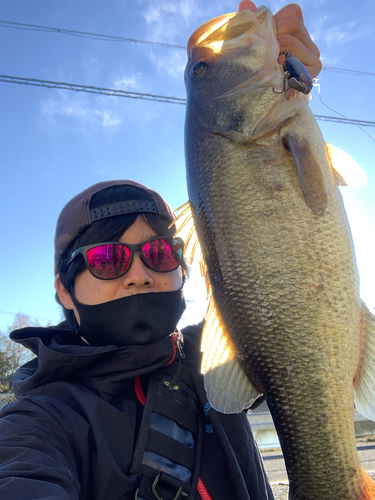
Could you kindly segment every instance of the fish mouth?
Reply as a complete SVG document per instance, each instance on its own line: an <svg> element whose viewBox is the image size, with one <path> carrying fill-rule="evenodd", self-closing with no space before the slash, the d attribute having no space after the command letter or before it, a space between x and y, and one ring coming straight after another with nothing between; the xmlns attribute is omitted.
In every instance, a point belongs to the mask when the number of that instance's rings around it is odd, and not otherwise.
<svg viewBox="0 0 375 500"><path fill-rule="evenodd" d="M215 53L221 53L248 47L252 43L261 38L254 28L257 24L259 19L266 12L270 13L266 6L261 6L256 13L249 10L245 10L239 13L232 13L223 15L215 18L207 22L198 28L190 37L188 41L187 51L188 56L193 48L209 48Z"/></svg>

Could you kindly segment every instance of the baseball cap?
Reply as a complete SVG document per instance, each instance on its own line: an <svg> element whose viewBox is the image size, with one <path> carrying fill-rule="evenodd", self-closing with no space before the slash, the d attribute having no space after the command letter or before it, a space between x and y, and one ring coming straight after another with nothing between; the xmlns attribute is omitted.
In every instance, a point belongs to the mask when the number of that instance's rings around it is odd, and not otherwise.
<svg viewBox="0 0 375 500"><path fill-rule="evenodd" d="M115 216L138 213L154 213L165 219L170 225L176 217L176 216L169 204L165 201L163 197L155 191L135 181L129 180L114 180L97 183L78 194L67 203L60 213L57 223L55 235L55 270L59 266L61 258L70 245L82 232L96 221ZM94 209L90 209L91 200L93 195L107 188L121 185L129 185L140 189L146 192L152 199L138 200L126 200L108 205L101 206Z"/></svg>

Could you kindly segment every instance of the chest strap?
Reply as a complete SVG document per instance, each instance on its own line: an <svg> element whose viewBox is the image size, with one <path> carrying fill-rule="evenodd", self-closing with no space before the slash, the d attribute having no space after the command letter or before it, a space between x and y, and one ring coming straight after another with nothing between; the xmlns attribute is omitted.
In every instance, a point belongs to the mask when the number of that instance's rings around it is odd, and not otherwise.
<svg viewBox="0 0 375 500"><path fill-rule="evenodd" d="M198 400L194 390L190 372L181 362L181 358L155 372L150 379L139 433L133 458L131 472L141 474L141 481L135 496L136 500L177 500L182 499L191 500L195 498L198 483L203 433Z"/></svg>

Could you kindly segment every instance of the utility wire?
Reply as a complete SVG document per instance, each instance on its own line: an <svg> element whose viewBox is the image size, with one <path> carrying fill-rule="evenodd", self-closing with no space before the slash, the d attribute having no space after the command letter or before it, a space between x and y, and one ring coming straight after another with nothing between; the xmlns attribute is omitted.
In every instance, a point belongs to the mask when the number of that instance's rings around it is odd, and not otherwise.
<svg viewBox="0 0 375 500"><path fill-rule="evenodd" d="M120 90L121 89L110 89L92 86L87 86L62 82L58 82L28 78L16 77L4 75L0 75L0 82L14 83L51 88L73 90L79 92L85 92L99 94L109 96L125 97L129 98L150 100L169 103L180 104L186 104L186 99L184 98L169 97L157 95Z"/></svg>
<svg viewBox="0 0 375 500"><path fill-rule="evenodd" d="M92 39L107 41L120 42L135 43L166 48L182 49L186 50L186 46L183 46L171 44L141 40L117 36L100 34L66 29L60 28L37 25L0 20L0 26L8 28L23 30L52 32L62 34L82 37ZM327 66L323 66L323 70L338 72L349 74L353 74L357 76L370 76L374 77L375 73Z"/></svg>
<svg viewBox="0 0 375 500"><path fill-rule="evenodd" d="M375 73L370 72L366 72L357 70L353 70L349 69L339 68L327 66L323 66L322 70L326 70L335 72L339 72L348 74L352 74L358 76L375 76Z"/></svg>
<svg viewBox="0 0 375 500"><path fill-rule="evenodd" d="M356 119L352 119L335 117L320 115L314 115L314 117L318 120L347 124L351 124L355 125L364 126L375 127L375 122L371 121L360 120Z"/></svg>
<svg viewBox="0 0 375 500"><path fill-rule="evenodd" d="M186 46L182 46L158 42L154 42L122 37L118 36L106 35L94 33L58 28L36 25L0 20L0 26L9 28L33 31L43 31L64 34L86 38L106 41L134 43L155 46L166 48L177 48L186 50Z"/></svg>
<svg viewBox="0 0 375 500"><path fill-rule="evenodd" d="M180 98L163 96L145 93L141 93L126 91L118 89L113 89L91 86L87 86L69 83L43 80L29 78L17 77L5 75L0 75L0 82L22 84L50 88L70 90L81 92L85 92L118 97L124 97L136 99L153 100L153 101L169 103L186 105L187 101L185 98ZM342 118L320 115L314 115L316 119L320 120L346 124L351 124L363 126L375 127L375 122L355 119Z"/></svg>

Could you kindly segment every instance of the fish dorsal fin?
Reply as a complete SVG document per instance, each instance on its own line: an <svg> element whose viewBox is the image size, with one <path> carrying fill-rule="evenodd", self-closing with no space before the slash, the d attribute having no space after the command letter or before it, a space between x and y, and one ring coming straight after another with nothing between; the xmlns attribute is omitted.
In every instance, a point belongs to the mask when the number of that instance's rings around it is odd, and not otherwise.
<svg viewBox="0 0 375 500"><path fill-rule="evenodd" d="M339 186L349 186L358 187L366 184L367 180L367 175L360 165L346 152L330 144L326 143L326 153Z"/></svg>
<svg viewBox="0 0 375 500"><path fill-rule="evenodd" d="M291 134L286 134L283 138L284 147L291 152L296 167L303 194L307 205L315 214L320 216L324 215L328 202L328 198L321 168L317 158L308 141L297 137Z"/></svg>
<svg viewBox="0 0 375 500"><path fill-rule="evenodd" d="M177 230L175 236L181 237L185 242L184 256L189 259L191 265L194 260L194 257L198 254L199 258L201 253L198 238L194 223L193 214L194 207L189 203L191 202L187 202L176 210L178 215L171 225L175 225Z"/></svg>
<svg viewBox="0 0 375 500"><path fill-rule="evenodd" d="M199 258L201 273L206 283L209 301L202 337L202 370L207 397L212 407L216 410L223 413L239 413L244 409L249 408L256 399L261 395L253 386L246 376L236 357L236 351L219 318L211 292L210 284L207 269L194 225L193 215L194 207L188 202L177 210L178 215L174 222L177 228L176 234L182 237L185 242L185 255L192 263L195 258Z"/></svg>
<svg viewBox="0 0 375 500"><path fill-rule="evenodd" d="M202 364L202 372L204 375L204 384L208 399L212 407L216 410L222 413L240 413L243 409L248 409L261 394L256 390L247 377L236 357L236 351L217 313L213 298L211 297L205 321L202 339L202 349L203 353Z"/></svg>
<svg viewBox="0 0 375 500"><path fill-rule="evenodd" d="M375 421L375 373L374 369L375 353L375 318L362 301L361 308L361 355L357 372L354 381L354 390L356 407L359 412L367 418Z"/></svg>

